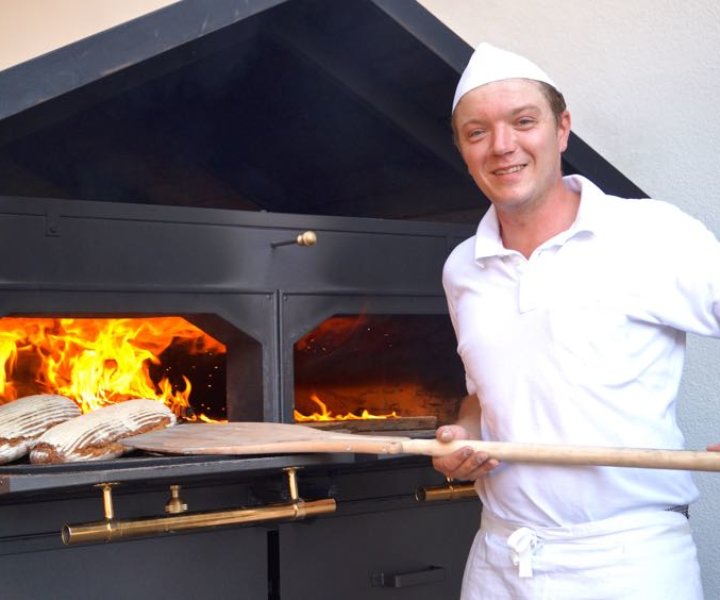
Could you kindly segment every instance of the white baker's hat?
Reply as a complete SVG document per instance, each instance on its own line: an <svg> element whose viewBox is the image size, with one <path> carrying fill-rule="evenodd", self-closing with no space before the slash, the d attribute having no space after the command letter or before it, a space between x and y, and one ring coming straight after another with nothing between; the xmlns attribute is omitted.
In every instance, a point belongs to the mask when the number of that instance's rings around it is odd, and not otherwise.
<svg viewBox="0 0 720 600"><path fill-rule="evenodd" d="M455 92L452 108L453 113L461 97L471 90L488 83L509 79L524 78L544 82L557 89L557 87L547 74L534 63L522 56L496 47L488 43L481 43L476 48L461 76Z"/></svg>

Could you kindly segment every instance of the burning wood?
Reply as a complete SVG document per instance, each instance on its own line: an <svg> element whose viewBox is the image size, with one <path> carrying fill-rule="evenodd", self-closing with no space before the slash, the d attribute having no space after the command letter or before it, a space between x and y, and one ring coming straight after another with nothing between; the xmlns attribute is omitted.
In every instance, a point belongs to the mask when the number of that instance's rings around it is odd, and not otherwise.
<svg viewBox="0 0 720 600"><path fill-rule="evenodd" d="M434 429L437 425L437 416L425 416L403 417L399 415L394 411L388 414L374 414L363 408L359 415L348 413L335 415L316 394L311 394L309 399L318 406L321 411L306 415L295 409L294 414L295 423L302 423L319 429L342 430L358 432L363 431L394 431L427 430Z"/></svg>
<svg viewBox="0 0 720 600"><path fill-rule="evenodd" d="M181 344L189 354L226 352L224 346L182 318L169 316L140 318L51 318L9 317L0 319L0 361L5 366L0 371L0 405L22 396L40 393L60 394L74 400L84 413L111 404L139 398L158 400L167 405L178 415L192 415L189 402L192 386L188 377L182 376L183 387L173 383L165 373L156 382L151 375L151 369L159 367L161 354L173 345Z"/></svg>
<svg viewBox="0 0 720 600"><path fill-rule="evenodd" d="M376 415L371 413L364 408L359 416L352 413L348 413L340 415L335 415L330 411L325 403L321 401L317 395L312 394L309 399L316 404L320 409L320 413L316 412L309 415L303 414L296 409L294 412L294 418L296 423L303 422L334 421L365 420L379 420L397 418L398 414L394 411L389 414Z"/></svg>

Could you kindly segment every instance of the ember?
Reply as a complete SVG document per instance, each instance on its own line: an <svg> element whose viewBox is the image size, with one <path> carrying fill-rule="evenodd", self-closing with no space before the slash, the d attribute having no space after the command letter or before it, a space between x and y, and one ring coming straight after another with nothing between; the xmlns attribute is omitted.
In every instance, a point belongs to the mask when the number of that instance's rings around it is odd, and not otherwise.
<svg viewBox="0 0 720 600"><path fill-rule="evenodd" d="M63 395L75 400L85 413L102 406L134 398L156 399L165 403L178 414L192 414L189 402L192 386L187 376L180 374L173 383L167 372L173 367L161 368L161 354L172 347L180 346L189 355L225 353L225 346L180 317L116 318L54 318L8 317L0 319L0 360L5 367L0 372L0 403L11 401L22 396L39 393L51 393Z"/></svg>
<svg viewBox="0 0 720 600"><path fill-rule="evenodd" d="M327 405L320 400L317 395L312 394L309 399L319 407L321 412L316 412L310 415L303 414L296 409L294 412L294 418L295 422L339 421L356 420L361 420L397 418L399 416L394 410L391 414L379 415L371 414L367 409L363 409L360 415L350 413L335 415L328 409Z"/></svg>
<svg viewBox="0 0 720 600"><path fill-rule="evenodd" d="M457 399L464 394L462 370L458 372L455 358L455 340L446 315L418 314L362 314L333 315L320 323L294 343L294 413L296 422L316 422L385 419L375 423L379 430L400 427L399 421L434 416L442 423L453 422Z"/></svg>

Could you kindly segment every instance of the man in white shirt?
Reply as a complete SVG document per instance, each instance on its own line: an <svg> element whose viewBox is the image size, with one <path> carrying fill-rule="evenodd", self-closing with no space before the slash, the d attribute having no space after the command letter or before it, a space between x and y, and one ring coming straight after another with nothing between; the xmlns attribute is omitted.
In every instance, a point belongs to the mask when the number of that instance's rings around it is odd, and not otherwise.
<svg viewBox="0 0 720 600"><path fill-rule="evenodd" d="M541 69L521 56L481 43L461 77L453 104L453 126L458 147L473 179L492 204L473 237L456 247L444 267L443 282L467 378L468 397L463 401L457 422L437 430L440 441L460 439L629 447L683 448L684 440L675 420L675 400L683 365L686 332L720 336L720 243L702 224L667 203L650 200L629 200L608 196L582 176L561 176L561 155L567 145L571 122L562 94ZM433 463L447 477L474 481L483 505L482 523L469 557L463 584L463 600L567 599L703 600L695 548L684 512L699 494L688 472L664 470L503 464L466 448Z"/></svg>

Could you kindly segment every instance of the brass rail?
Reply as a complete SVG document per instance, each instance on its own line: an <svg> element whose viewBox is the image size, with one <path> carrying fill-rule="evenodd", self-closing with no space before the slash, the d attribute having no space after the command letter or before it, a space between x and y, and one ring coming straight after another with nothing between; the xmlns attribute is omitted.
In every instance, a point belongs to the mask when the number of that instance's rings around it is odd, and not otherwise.
<svg viewBox="0 0 720 600"><path fill-rule="evenodd" d="M455 484L450 479L446 485L434 486L418 488L415 493L415 497L417 501L430 501L455 500L465 498L477 497L477 493L472 483Z"/></svg>
<svg viewBox="0 0 720 600"><path fill-rule="evenodd" d="M170 516L153 517L134 520L115 520L112 498L112 483L100 484L103 495L103 508L105 517L104 521L76 524L67 524L63 527L61 535L63 543L67 545L94 542L107 542L130 539L150 535L224 526L283 520L298 520L313 516L330 513L336 510L335 499L324 499L313 501L304 501L297 496L296 470L292 468L287 470L291 501L288 503L250 508L232 509L202 513L174 514ZM186 504L179 498L180 486L174 485L171 488L171 498L165 506L168 514L186 511Z"/></svg>

